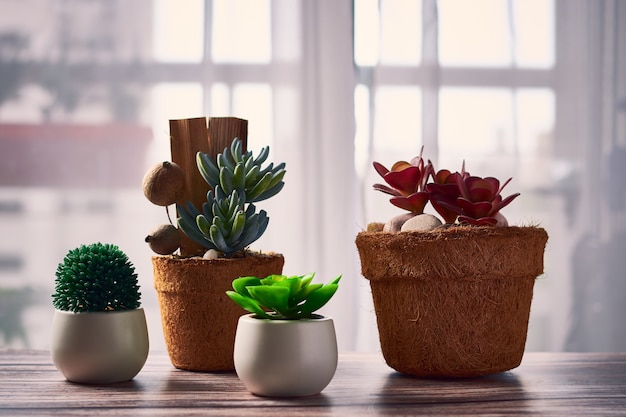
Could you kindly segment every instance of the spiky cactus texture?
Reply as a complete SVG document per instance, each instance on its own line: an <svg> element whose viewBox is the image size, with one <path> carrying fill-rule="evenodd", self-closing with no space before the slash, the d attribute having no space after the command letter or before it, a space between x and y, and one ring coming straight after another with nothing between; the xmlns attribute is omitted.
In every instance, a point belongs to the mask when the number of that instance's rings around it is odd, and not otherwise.
<svg viewBox="0 0 626 417"><path fill-rule="evenodd" d="M284 187L285 163L274 166L272 162L263 169L262 165L269 155L269 147L263 147L256 158L251 151L243 152L241 141L236 137L229 148L225 148L214 161L208 154L197 152L197 164L200 173L212 189L207 194L207 200L199 211L190 201L185 207L178 206L178 224L181 230L193 240L207 249L214 249L228 256L245 248L262 236L266 229L269 219L265 210L260 210L257 214L254 202L263 201L277 194Z"/></svg>
<svg viewBox="0 0 626 417"><path fill-rule="evenodd" d="M57 266L55 285L55 292L53 296L53 306L59 310L78 312L109 311L137 309L140 305L140 295L137 275L133 266L126 255L116 245L99 243L84 245L69 251L61 263Z"/></svg>

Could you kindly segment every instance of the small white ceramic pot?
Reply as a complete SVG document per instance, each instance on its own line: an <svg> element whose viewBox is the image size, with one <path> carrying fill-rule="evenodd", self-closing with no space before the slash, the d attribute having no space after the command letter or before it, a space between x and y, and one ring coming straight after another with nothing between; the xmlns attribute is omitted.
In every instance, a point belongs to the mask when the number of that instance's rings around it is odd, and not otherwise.
<svg viewBox="0 0 626 417"><path fill-rule="evenodd" d="M319 318L303 320L272 320L255 318L253 313L240 317L237 328L234 349L234 364L237 375L251 393L262 396L281 397L310 396L320 393L330 382L336 370L338 357L337 343L333 320L328 317L319 316Z"/></svg>
<svg viewBox="0 0 626 417"><path fill-rule="evenodd" d="M144 310L140 308L135 310L103 312L86 312L78 313L55 310L52 325L51 353L53 361L58 370L71 382L91 384L104 384L128 381L135 377L143 367L148 356L149 344L147 327Z"/></svg>

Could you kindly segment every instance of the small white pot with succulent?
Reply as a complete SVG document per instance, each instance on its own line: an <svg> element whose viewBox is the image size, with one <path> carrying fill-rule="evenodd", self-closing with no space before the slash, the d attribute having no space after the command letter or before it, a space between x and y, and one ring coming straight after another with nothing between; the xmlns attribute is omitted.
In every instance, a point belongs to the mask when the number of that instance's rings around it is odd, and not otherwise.
<svg viewBox="0 0 626 417"><path fill-rule="evenodd" d="M140 296L136 273L127 256L115 245L97 243L89 245L84 245L69 251L57 269L53 299L54 313L52 327L51 352L53 361L58 370L71 382L91 384L104 384L122 382L133 379L143 367L148 356L149 340L144 310L140 306Z"/></svg>
<svg viewBox="0 0 626 417"><path fill-rule="evenodd" d="M234 364L237 375L251 393L261 396L278 397L308 396L318 394L330 383L336 371L338 354L334 324L332 318L314 313L327 303L337 290L341 275L328 284L311 284L314 274L301 276L271 275L263 279L256 277L241 277L233 281L233 291L228 291L227 295L240 306L251 313L240 317L237 327L234 350Z"/></svg>

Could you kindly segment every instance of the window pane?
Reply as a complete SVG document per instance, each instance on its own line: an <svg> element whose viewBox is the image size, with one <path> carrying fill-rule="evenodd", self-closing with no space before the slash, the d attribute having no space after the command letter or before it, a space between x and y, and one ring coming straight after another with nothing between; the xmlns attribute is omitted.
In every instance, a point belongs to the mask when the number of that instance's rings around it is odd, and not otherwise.
<svg viewBox="0 0 626 417"><path fill-rule="evenodd" d="M203 113L203 89L201 84L193 83L162 83L153 87L152 92L153 114L153 129L155 136L153 143L152 153L147 160L154 161L171 160L169 133L169 120L196 117L202 117Z"/></svg>
<svg viewBox="0 0 626 417"><path fill-rule="evenodd" d="M516 177L517 186L536 186L545 183L550 177L550 173L546 171L552 157L551 140L554 126L555 108L554 93L547 89L521 89L516 91L508 89L446 88L440 92L440 140L441 166L447 166L459 170L463 160L471 161L471 166L467 166L467 170L473 174L494 176L501 178Z"/></svg>
<svg viewBox="0 0 626 417"><path fill-rule="evenodd" d="M271 146L273 142L272 127L272 97L271 88L266 84L237 84L233 89L233 115L244 119L249 120L248 131L248 148L252 150L258 150L265 146Z"/></svg>
<svg viewBox="0 0 626 417"><path fill-rule="evenodd" d="M500 67L510 65L512 61L510 44L511 40L508 22L507 2L502 0L438 0L440 22L439 43L440 64L447 66L481 66Z"/></svg>
<svg viewBox="0 0 626 417"><path fill-rule="evenodd" d="M223 115L231 114L231 109L230 90L227 84L221 83L216 83L211 86L210 101L210 106L209 113L215 117L219 117Z"/></svg>
<svg viewBox="0 0 626 417"><path fill-rule="evenodd" d="M422 112L421 95L421 89L416 87L405 86L401 87L381 87L377 89L375 105L375 118L376 122L374 133L374 146L376 150L392 150L403 151L405 155L412 150L418 155L421 144L421 116Z"/></svg>
<svg viewBox="0 0 626 417"><path fill-rule="evenodd" d="M517 125L519 140L519 151L522 156L534 156L537 154L545 154L546 138L550 135L554 128L555 108L555 101L554 92L548 89L540 89L522 89L517 92L515 98L518 117Z"/></svg>
<svg viewBox="0 0 626 417"><path fill-rule="evenodd" d="M154 58L159 61L168 62L199 62L203 59L204 39L204 0L187 0L183 1L171 0L154 0Z"/></svg>
<svg viewBox="0 0 626 417"><path fill-rule="evenodd" d="M412 0L381 0L381 62L385 64L396 65L418 65L421 59L421 44L422 40L421 33L421 2Z"/></svg>
<svg viewBox="0 0 626 417"><path fill-rule="evenodd" d="M475 171L478 165L484 161L497 155L514 152L512 125L512 99L510 90L502 89L458 88L443 88L440 94L439 146L442 157L450 158L446 161L440 161L441 165L460 170L463 158L471 161L472 165L467 167L470 172Z"/></svg>
<svg viewBox="0 0 626 417"><path fill-rule="evenodd" d="M378 60L380 44L379 39L379 13L377 0L355 0L354 5L354 59L357 66L373 66L377 64Z"/></svg>
<svg viewBox="0 0 626 417"><path fill-rule="evenodd" d="M548 68L554 65L554 2L550 0L516 0L514 3L514 10L516 35L515 54L516 64L521 67Z"/></svg>
<svg viewBox="0 0 626 417"><path fill-rule="evenodd" d="M212 18L212 57L215 62L221 63L225 62L238 63L268 63L271 59L271 30L270 3L266 0L214 0Z"/></svg>

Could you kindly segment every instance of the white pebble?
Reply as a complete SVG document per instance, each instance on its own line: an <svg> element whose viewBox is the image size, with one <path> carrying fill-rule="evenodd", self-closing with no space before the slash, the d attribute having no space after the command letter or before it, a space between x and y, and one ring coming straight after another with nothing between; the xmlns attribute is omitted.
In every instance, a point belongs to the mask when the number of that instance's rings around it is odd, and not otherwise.
<svg viewBox="0 0 626 417"><path fill-rule="evenodd" d="M403 224L408 220L414 217L416 214L410 212L399 215L392 218L384 225L383 230L385 232L390 232L394 233L400 231Z"/></svg>
<svg viewBox="0 0 626 417"><path fill-rule="evenodd" d="M499 212L494 216L497 220L497 222L496 226L505 227L509 226L508 225L508 222L506 218Z"/></svg>
<svg viewBox="0 0 626 417"><path fill-rule="evenodd" d="M213 249L209 249L204 253L203 258L206 259L212 260L213 259L218 259L220 254L217 250Z"/></svg>
<svg viewBox="0 0 626 417"><path fill-rule="evenodd" d="M421 214L411 218L402 225L401 230L402 232L407 231L429 231L434 229L442 225L441 220L437 217L433 215L429 214Z"/></svg>

